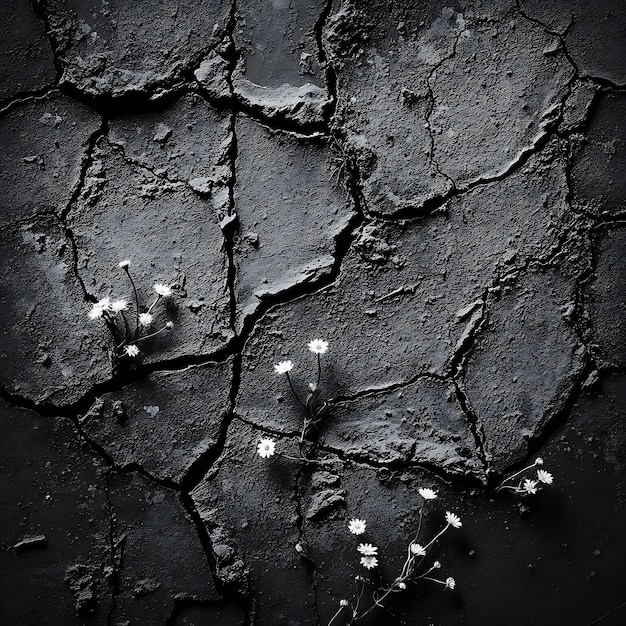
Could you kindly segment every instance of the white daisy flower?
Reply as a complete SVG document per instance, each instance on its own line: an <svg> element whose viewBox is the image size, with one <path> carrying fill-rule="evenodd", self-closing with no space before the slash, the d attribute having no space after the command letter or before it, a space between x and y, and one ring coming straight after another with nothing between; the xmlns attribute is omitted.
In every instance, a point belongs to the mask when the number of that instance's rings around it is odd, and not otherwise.
<svg viewBox="0 0 626 626"><path fill-rule="evenodd" d="M451 577L448 577L445 582L445 588L448 589L454 589L455 587L455 579Z"/></svg>
<svg viewBox="0 0 626 626"><path fill-rule="evenodd" d="M286 373L292 370L294 366L292 360L285 360L287 361L282 361L274 365L274 369L275 373L280 374Z"/></svg>
<svg viewBox="0 0 626 626"><path fill-rule="evenodd" d="M175 326L174 325L173 321L169 320L165 325L167 329L171 329Z"/></svg>
<svg viewBox="0 0 626 626"><path fill-rule="evenodd" d="M425 556L426 554L426 550L419 544L415 543L411 543L409 547L410 551L413 555L420 556Z"/></svg>
<svg viewBox="0 0 626 626"><path fill-rule="evenodd" d="M118 263L118 267L123 268L121 269L126 269L130 266L130 262L131 263L129 259L124 259Z"/></svg>
<svg viewBox="0 0 626 626"><path fill-rule="evenodd" d="M111 310L111 303L109 297L105 297L100 300L92 306L92 309L89 314L90 319L94 319L101 318L105 312Z"/></svg>
<svg viewBox="0 0 626 626"><path fill-rule="evenodd" d="M339 604L340 604L341 607L348 607L349 605L349 601L346 599L341 599Z"/></svg>
<svg viewBox="0 0 626 626"><path fill-rule="evenodd" d="M544 462L542 458L541 457L537 457L535 460L535 465L543 465Z"/></svg>
<svg viewBox="0 0 626 626"><path fill-rule="evenodd" d="M138 347L133 344L131 344L124 347L124 350L127 356L132 357L134 357L138 355L140 351Z"/></svg>
<svg viewBox="0 0 626 626"><path fill-rule="evenodd" d="M357 548L358 552L366 556L376 556L378 548L371 544L368 543L364 544L360 544Z"/></svg>
<svg viewBox="0 0 626 626"><path fill-rule="evenodd" d="M363 556L360 560L360 564L369 570L370 569L377 567L378 563L378 559L374 556Z"/></svg>
<svg viewBox="0 0 626 626"><path fill-rule="evenodd" d="M447 523L455 528L460 528L462 525L460 518L456 515L448 511L446 511L445 518Z"/></svg>
<svg viewBox="0 0 626 626"><path fill-rule="evenodd" d="M533 480L528 479L524 479L522 486L522 489L527 492L527 494L533 495L537 493L538 489L537 488L538 482Z"/></svg>
<svg viewBox="0 0 626 626"><path fill-rule="evenodd" d="M405 590L406 588L406 584L404 582L400 581L397 585L400 590Z"/></svg>
<svg viewBox="0 0 626 626"><path fill-rule="evenodd" d="M429 488L420 488L419 490L418 488L418 493L426 500L436 499L437 497L437 493L433 490Z"/></svg>
<svg viewBox="0 0 626 626"><path fill-rule="evenodd" d="M275 443L273 439L269 438L263 438L258 444L257 448L259 456L262 458L268 458L272 456L275 452Z"/></svg>
<svg viewBox="0 0 626 626"><path fill-rule="evenodd" d="M329 343L320 339L315 339L308 343L308 349L312 352L318 354L323 354L327 352Z"/></svg>
<svg viewBox="0 0 626 626"><path fill-rule="evenodd" d="M360 535L364 533L366 529L366 520L354 518L349 521L348 526L349 532L356 535Z"/></svg>
<svg viewBox="0 0 626 626"><path fill-rule="evenodd" d="M156 283L153 287L155 292L159 295L165 297L169 296L173 293L172 292L171 288L165 285L160 283Z"/></svg>
<svg viewBox="0 0 626 626"><path fill-rule="evenodd" d="M550 485L553 484L553 478L552 474L544 470L540 469L541 470L537 470L537 477L540 482Z"/></svg>
<svg viewBox="0 0 626 626"><path fill-rule="evenodd" d="M152 314L145 312L147 313L141 313L139 316L139 322L142 326L146 326L150 325L153 320L153 318Z"/></svg>
<svg viewBox="0 0 626 626"><path fill-rule="evenodd" d="M434 568L432 569L437 569L441 568L441 563L439 561L435 561L432 566Z"/></svg>
<svg viewBox="0 0 626 626"><path fill-rule="evenodd" d="M114 301L113 301L110 306L112 312L117 313L119 312L127 309L127 301L124 299L119 299Z"/></svg>

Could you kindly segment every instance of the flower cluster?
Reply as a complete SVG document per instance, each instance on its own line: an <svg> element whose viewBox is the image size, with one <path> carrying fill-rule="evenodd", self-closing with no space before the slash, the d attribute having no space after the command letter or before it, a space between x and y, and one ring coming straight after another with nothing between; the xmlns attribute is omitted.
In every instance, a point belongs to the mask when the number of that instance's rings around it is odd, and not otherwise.
<svg viewBox="0 0 626 626"><path fill-rule="evenodd" d="M543 465L543 459L538 456L531 465L527 466L503 480L496 490L509 490L517 494L524 496L535 495L542 489L544 485L552 485L554 481L553 475L549 472L543 469L537 469L535 474L531 477L522 477L523 474ZM510 483L520 477L516 485Z"/></svg>
<svg viewBox="0 0 626 626"><path fill-rule="evenodd" d="M377 607L384 607L387 600L392 594L401 592L407 589L408 584L426 580L439 584L445 589L455 590L456 582L454 578L448 577L444 580L430 575L441 567L441 563L435 559L429 567L424 561L429 551L449 528L457 529L463 527L459 516L449 511L445 512L445 524L431 540L423 544L418 541L427 502L437 498L437 492L430 488L424 487L417 490L422 499L419 516L418 528L412 541L408 544L406 558L399 574L391 585L380 587L372 593L372 604L365 609L362 605L365 589L368 582L367 573L379 565L379 548L368 542L359 543L356 549L359 556L359 563L365 570L366 576L358 575L356 579L358 589L354 600L341 599L338 610L330 621L328 626L346 609L350 611L348 624L352 624L366 616ZM347 525L349 533L360 536L366 533L367 523L365 519L351 518Z"/></svg>
<svg viewBox="0 0 626 626"><path fill-rule="evenodd" d="M100 319L104 321L114 340L115 346L112 352L112 359L115 366L119 357L137 357L140 353L138 343L173 328L174 324L171 320L166 322L160 329L149 333L149 329L154 320L153 309L160 300L172 295L172 290L169 286L159 283L154 284L155 299L145 310L141 309L137 290L129 269L131 261L126 259L119 263L118 267L124 271L131 285L134 295L134 315L129 314L129 302L125 299L117 299L113 300L109 297L105 297L94 303L88 315L91 320Z"/></svg>
<svg viewBox="0 0 626 626"><path fill-rule="evenodd" d="M320 421L328 412L328 403L322 399L319 389L322 374L321 355L325 354L329 348L328 342L322 339L314 339L307 344L309 351L316 355L317 363L317 375L316 382L308 384L309 392L308 396L304 399L299 395L294 386L291 378L290 373L294 368L294 364L292 360L284 360L274 364L274 372L279 375L285 375L292 394L300 405L303 407L305 413L300 438L300 454L305 458L304 449L305 441L310 431L318 425Z"/></svg>

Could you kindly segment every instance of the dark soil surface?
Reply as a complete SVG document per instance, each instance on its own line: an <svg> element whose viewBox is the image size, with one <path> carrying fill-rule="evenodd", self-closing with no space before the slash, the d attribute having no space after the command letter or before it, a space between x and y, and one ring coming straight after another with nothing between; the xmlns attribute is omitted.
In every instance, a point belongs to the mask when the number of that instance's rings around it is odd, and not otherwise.
<svg viewBox="0 0 626 626"><path fill-rule="evenodd" d="M622 1L544 0L229 0L4 0L0 5L0 204L0 448L0 624L124 626L528 625L609 626L625 624L626 500L626 23ZM427 547L411 577L402 574L411 541ZM370 570L360 563L362 543L377 546L377 563ZM366 520L366 533L355 537L347 527L352 520ZM306 345L317 338L329 344L316 355ZM462 527L446 526L446 511L459 515ZM258 442L270 439L267 459L258 454Z"/></svg>

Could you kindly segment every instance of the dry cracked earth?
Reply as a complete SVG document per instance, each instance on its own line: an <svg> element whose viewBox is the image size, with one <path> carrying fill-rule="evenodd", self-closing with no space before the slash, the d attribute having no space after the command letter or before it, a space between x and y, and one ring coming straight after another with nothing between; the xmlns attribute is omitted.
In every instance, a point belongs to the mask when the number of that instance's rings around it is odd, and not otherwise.
<svg viewBox="0 0 626 626"><path fill-rule="evenodd" d="M435 532L446 509L460 514L464 525L432 551L446 575L457 579L454 591L421 580L361 623L423 625L623 624L626 503L626 310L626 128L625 22L621 0L424 1L240 0L2 0L0 107L2 209L1 340L1 623L9 625L326 625L344 598L351 599L360 568L348 519L367 519L367 540L379 547L380 567L369 576L394 581L416 523L424 485L440 493L427 509L426 532ZM133 296L117 262L129 258L142 304L150 302L155 281L174 290L155 310L156 318L174 320L174 329L142 343L142 353L112 372L112 340L103 322L87 317L94 302L105 296ZM297 456L304 412L272 365L291 358L293 384L301 394L316 374L316 361L305 345L313 338L325 339L320 392L329 409L307 446L314 464L256 455L257 441L270 436L285 455ZM556 483L532 498L494 491L500 481L541 454ZM332 624L348 623L346 610Z"/></svg>

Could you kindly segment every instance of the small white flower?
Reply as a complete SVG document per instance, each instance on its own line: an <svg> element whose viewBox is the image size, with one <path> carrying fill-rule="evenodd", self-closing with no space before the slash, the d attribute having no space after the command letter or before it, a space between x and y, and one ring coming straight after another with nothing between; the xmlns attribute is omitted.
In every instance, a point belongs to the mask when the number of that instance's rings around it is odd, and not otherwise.
<svg viewBox="0 0 626 626"><path fill-rule="evenodd" d="M454 589L455 587L455 579L451 577L448 577L445 582L445 588L448 589Z"/></svg>
<svg viewBox="0 0 626 626"><path fill-rule="evenodd" d="M288 372L292 370L294 366L292 360L286 360L274 365L274 369L275 373L279 374L283 374Z"/></svg>
<svg viewBox="0 0 626 626"><path fill-rule="evenodd" d="M430 500L438 498L437 497L437 493L433 490L429 488L420 488L419 490L418 488L418 493L426 500Z"/></svg>
<svg viewBox="0 0 626 626"><path fill-rule="evenodd" d="M171 329L175 326L174 325L173 321L169 320L165 325L165 326L167 329Z"/></svg>
<svg viewBox="0 0 626 626"><path fill-rule="evenodd" d="M165 285L160 283L156 283L153 287L155 292L160 296L166 297L171 295L173 293L172 292L171 288Z"/></svg>
<svg viewBox="0 0 626 626"><path fill-rule="evenodd" d="M455 528L460 528L462 525L460 518L456 515L448 511L447 511L445 515L445 518L447 523Z"/></svg>
<svg viewBox="0 0 626 626"><path fill-rule="evenodd" d="M529 494L533 495L537 493L537 488L538 482L533 480L527 479L525 479L522 486L523 490L527 492L527 494Z"/></svg>
<svg viewBox="0 0 626 626"><path fill-rule="evenodd" d="M127 301L124 299L119 299L114 301L113 301L110 306L112 312L117 313L119 312L127 309Z"/></svg>
<svg viewBox="0 0 626 626"><path fill-rule="evenodd" d="M535 465L543 465L544 462L542 458L541 457L537 457L535 460Z"/></svg>
<svg viewBox="0 0 626 626"><path fill-rule="evenodd" d="M349 532L356 535L360 535L364 533L366 529L366 520L362 519L354 518L349 521L348 526Z"/></svg>
<svg viewBox="0 0 626 626"><path fill-rule="evenodd" d="M295 549L297 553L303 554L304 553L304 549L301 543L299 543L299 542L295 544Z"/></svg>
<svg viewBox="0 0 626 626"><path fill-rule="evenodd" d="M397 585L400 590L404 590L406 589L406 585L405 583L401 581L400 583L399 581Z"/></svg>
<svg viewBox="0 0 626 626"><path fill-rule="evenodd" d="M101 318L104 313L111 310L111 303L109 297L105 297L100 300L92 306L92 310L89 312L90 319L94 319Z"/></svg>
<svg viewBox="0 0 626 626"><path fill-rule="evenodd" d="M124 259L118 263L118 267L122 268L123 269L127 269L130 265L130 260L126 259Z"/></svg>
<svg viewBox="0 0 626 626"><path fill-rule="evenodd" d="M94 305L88 315L90 319L94 320L102 317L104 312L104 309L100 308L95 305Z"/></svg>
<svg viewBox="0 0 626 626"><path fill-rule="evenodd" d="M434 568L432 569L437 569L441 568L441 563L439 561L435 561L432 566Z"/></svg>
<svg viewBox="0 0 626 626"><path fill-rule="evenodd" d="M268 458L272 456L275 452L275 443L273 439L269 438L263 438L258 444L258 453L261 458Z"/></svg>
<svg viewBox="0 0 626 626"><path fill-rule="evenodd" d="M419 544L415 543L411 543L409 549L410 547L410 551L413 555L420 556L425 556L426 554L426 550Z"/></svg>
<svg viewBox="0 0 626 626"><path fill-rule="evenodd" d="M348 607L349 605L349 603L347 599L341 599L339 604L340 604L341 607Z"/></svg>
<svg viewBox="0 0 626 626"><path fill-rule="evenodd" d="M549 485L553 484L553 478L552 474L544 470L540 469L541 470L537 470L537 474L538 480L544 483Z"/></svg>
<svg viewBox="0 0 626 626"><path fill-rule="evenodd" d="M153 318L152 314L145 312L147 313L141 313L139 316L139 322L142 326L146 326L150 325L153 320Z"/></svg>
<svg viewBox="0 0 626 626"><path fill-rule="evenodd" d="M368 570L377 567L378 563L378 559L374 556L363 556L360 560L360 564Z"/></svg>
<svg viewBox="0 0 626 626"><path fill-rule="evenodd" d="M329 343L325 341L320 339L315 339L308 343L308 349L312 352L318 354L323 354L327 352Z"/></svg>
<svg viewBox="0 0 626 626"><path fill-rule="evenodd" d="M138 355L140 351L138 347L133 344L131 344L124 347L124 350L127 356L132 357L134 357Z"/></svg>
<svg viewBox="0 0 626 626"><path fill-rule="evenodd" d="M371 544L368 543L364 544L360 544L357 548L358 552L366 556L376 556L378 548Z"/></svg>

